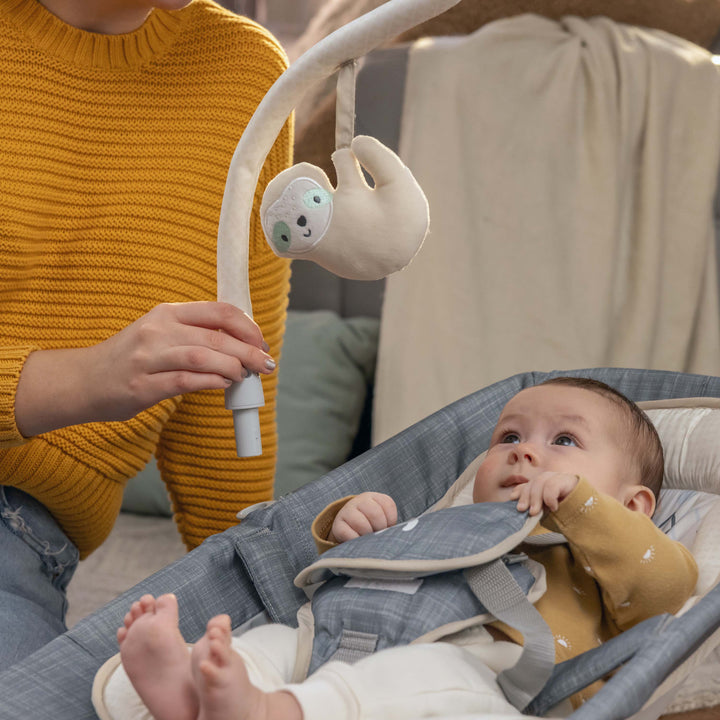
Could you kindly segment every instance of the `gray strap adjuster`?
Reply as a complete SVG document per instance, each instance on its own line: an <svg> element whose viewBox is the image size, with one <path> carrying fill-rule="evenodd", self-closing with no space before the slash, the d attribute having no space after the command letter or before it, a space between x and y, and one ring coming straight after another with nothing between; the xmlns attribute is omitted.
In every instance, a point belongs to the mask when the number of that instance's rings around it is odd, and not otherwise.
<svg viewBox="0 0 720 720"><path fill-rule="evenodd" d="M337 649L329 659L329 661L340 661L348 664L352 664L372 654L375 650L378 640L378 635L369 633L344 629L342 632L339 645Z"/></svg>

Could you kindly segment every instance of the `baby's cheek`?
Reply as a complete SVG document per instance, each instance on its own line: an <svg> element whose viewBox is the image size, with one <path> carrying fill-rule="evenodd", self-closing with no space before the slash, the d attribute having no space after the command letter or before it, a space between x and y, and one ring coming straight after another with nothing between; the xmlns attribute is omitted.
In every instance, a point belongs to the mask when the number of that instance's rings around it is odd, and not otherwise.
<svg viewBox="0 0 720 720"><path fill-rule="evenodd" d="M473 485L473 503L484 502L488 500L488 495L489 481L487 475L483 470L482 465L476 474Z"/></svg>

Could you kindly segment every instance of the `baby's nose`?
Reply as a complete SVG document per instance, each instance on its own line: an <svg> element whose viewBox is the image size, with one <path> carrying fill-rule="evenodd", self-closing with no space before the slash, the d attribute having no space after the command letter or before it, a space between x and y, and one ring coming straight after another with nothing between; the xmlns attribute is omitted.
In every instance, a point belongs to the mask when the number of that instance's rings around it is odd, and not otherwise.
<svg viewBox="0 0 720 720"><path fill-rule="evenodd" d="M514 451L518 462L521 459L533 464L537 463L538 459L538 453L536 448L530 443L520 443L514 446Z"/></svg>

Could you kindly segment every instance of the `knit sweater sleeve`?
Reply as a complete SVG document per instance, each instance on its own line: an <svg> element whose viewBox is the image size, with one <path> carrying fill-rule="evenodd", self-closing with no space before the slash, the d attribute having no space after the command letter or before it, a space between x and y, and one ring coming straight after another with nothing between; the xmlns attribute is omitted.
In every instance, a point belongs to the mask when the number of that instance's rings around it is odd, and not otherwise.
<svg viewBox="0 0 720 720"><path fill-rule="evenodd" d="M697 566L691 553L681 544L672 540L656 527L650 518L642 513L631 511L613 498L598 492L585 480L581 480L571 494L561 502L558 509L542 522L545 526L561 532L568 540L573 557L596 581L601 589L603 604L619 630L624 630L653 615L677 612L693 592L697 579Z"/></svg>
<svg viewBox="0 0 720 720"><path fill-rule="evenodd" d="M260 457L237 458L232 415L224 406L223 391L208 391L186 395L163 430L157 452L158 462L172 502L176 523L186 545L190 550L208 537L237 523L236 514L245 507L272 498L275 465L277 453L276 412L277 372L262 377L265 405L259 410L263 453ZM280 361L289 289L290 263L276 256L268 246L259 221L259 205L265 184L291 163L292 123L287 123L264 166L255 200L250 229L250 285L253 317L259 326L274 358Z"/></svg>
<svg viewBox="0 0 720 720"><path fill-rule="evenodd" d="M28 355L38 348L32 345L22 345L14 347L0 347L0 449L6 448L22 444L25 440L17 428L15 421L15 395L22 368Z"/></svg>

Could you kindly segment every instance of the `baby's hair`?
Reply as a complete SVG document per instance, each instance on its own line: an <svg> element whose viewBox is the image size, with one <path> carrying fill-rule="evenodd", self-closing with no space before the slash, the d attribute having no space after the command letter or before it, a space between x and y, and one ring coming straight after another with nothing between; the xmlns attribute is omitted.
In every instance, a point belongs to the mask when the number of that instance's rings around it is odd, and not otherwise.
<svg viewBox="0 0 720 720"><path fill-rule="evenodd" d="M561 385L583 389L599 394L615 404L620 409L627 421L630 431L627 444L630 452L635 457L639 471L641 483L652 491L657 502L663 481L664 467L664 456L661 442L655 427L648 417L634 402L612 387L600 381L588 378L569 376L562 376L543 381L540 385Z"/></svg>

